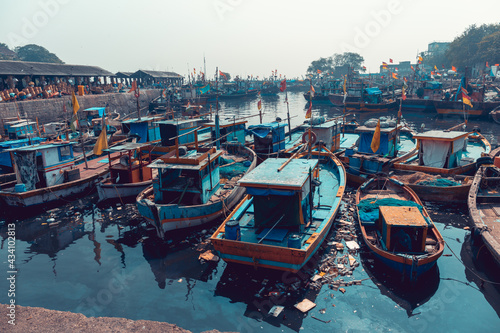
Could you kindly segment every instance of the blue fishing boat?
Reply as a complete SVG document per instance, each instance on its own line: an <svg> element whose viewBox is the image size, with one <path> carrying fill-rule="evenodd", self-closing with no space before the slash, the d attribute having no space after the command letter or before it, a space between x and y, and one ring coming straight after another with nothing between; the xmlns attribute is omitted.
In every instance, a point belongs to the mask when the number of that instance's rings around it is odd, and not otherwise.
<svg viewBox="0 0 500 333"><path fill-rule="evenodd" d="M31 137L35 136L36 128L36 122L30 121L26 119L20 119L16 118L14 119L4 119L3 124L5 136L11 140L17 140Z"/></svg>
<svg viewBox="0 0 500 333"><path fill-rule="evenodd" d="M33 138L28 138L16 140L11 140L0 142L0 170L4 172L12 172L12 163L10 153L6 150L32 145L39 144L42 142L46 141L46 138L36 137L31 137Z"/></svg>
<svg viewBox="0 0 500 333"><path fill-rule="evenodd" d="M311 158L307 159L308 154L300 155L290 159L278 158L267 159L254 170L240 180L239 185L245 188L247 195L226 219L211 237L212 244L226 262L237 263L294 272L300 270L317 251L324 240L330 229L344 193L346 178L342 163L330 152L325 149L316 149L312 154Z"/></svg>
<svg viewBox="0 0 500 333"><path fill-rule="evenodd" d="M432 268L444 251L444 240L432 221L417 195L408 187L397 180L389 178L372 178L360 186L356 194L356 206L359 225L364 241L369 249L375 256L379 260L389 268L401 274L406 281L414 282L423 274Z"/></svg>
<svg viewBox="0 0 500 333"><path fill-rule="evenodd" d="M107 159L103 157L90 160L86 163L76 164L76 159L73 152L73 143L66 141L53 142L55 143L26 146L9 150L16 175L16 184L12 187L3 187L0 191L0 198L7 205L13 207L27 207L39 205L79 195L88 194L95 189L95 185L108 171Z"/></svg>
<svg viewBox="0 0 500 333"><path fill-rule="evenodd" d="M158 176L153 180L153 184L138 195L136 200L139 212L146 220L150 224L156 228L159 237L163 238L167 231L195 226L210 222L229 212L241 199L244 193L244 189L236 185L237 181L247 172L254 168L257 161L255 153L250 149L238 143L230 143L225 144L225 149L207 148L200 147L190 150L177 148L147 166L157 170Z"/></svg>

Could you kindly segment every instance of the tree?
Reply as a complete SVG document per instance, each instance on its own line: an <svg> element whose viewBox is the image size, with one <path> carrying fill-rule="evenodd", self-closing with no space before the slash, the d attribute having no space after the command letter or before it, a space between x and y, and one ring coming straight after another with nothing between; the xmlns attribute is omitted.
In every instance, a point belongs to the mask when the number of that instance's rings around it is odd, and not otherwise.
<svg viewBox="0 0 500 333"><path fill-rule="evenodd" d="M49 52L48 50L41 46L33 44L29 44L24 46L14 48L20 61L29 61L51 63L58 63L63 64L64 62L58 58L55 54Z"/></svg>
<svg viewBox="0 0 500 333"><path fill-rule="evenodd" d="M308 67L307 72L310 73L315 74L319 72L329 72L333 71L333 61L331 57L327 57L329 58L321 58L312 62L310 66Z"/></svg>
<svg viewBox="0 0 500 333"><path fill-rule="evenodd" d="M496 64L500 63L500 28L498 31L491 34L485 37L479 42L478 53L478 60L485 62L489 62L491 64Z"/></svg>
<svg viewBox="0 0 500 333"><path fill-rule="evenodd" d="M465 30L462 34L454 39L450 45L446 53L446 57L451 61L451 65L463 68L467 66L471 67L477 63L477 61L483 57L480 52L480 43L486 37L492 35L496 32L500 31L500 24L485 24L480 26L472 25ZM485 48L487 44L483 44Z"/></svg>
<svg viewBox="0 0 500 333"><path fill-rule="evenodd" d="M357 53L349 52L345 52L342 54L334 54L333 59L333 64L335 68L342 67L346 65L350 67L354 70L365 72L366 68L365 70L362 65L364 61L363 57Z"/></svg>
<svg viewBox="0 0 500 333"><path fill-rule="evenodd" d="M336 74L338 74L343 67L349 66L353 68L353 70L363 71L364 73L365 70L362 65L364 58L360 55L356 53L350 52L345 52L342 54L334 54L333 56L326 58L321 58L312 62L308 68L306 72L314 74L318 73L318 71L328 73L335 73L335 75L340 76Z"/></svg>
<svg viewBox="0 0 500 333"><path fill-rule="evenodd" d="M7 44L3 43L0 43L0 60L14 60L16 57L17 56L15 52L11 50L10 49Z"/></svg>

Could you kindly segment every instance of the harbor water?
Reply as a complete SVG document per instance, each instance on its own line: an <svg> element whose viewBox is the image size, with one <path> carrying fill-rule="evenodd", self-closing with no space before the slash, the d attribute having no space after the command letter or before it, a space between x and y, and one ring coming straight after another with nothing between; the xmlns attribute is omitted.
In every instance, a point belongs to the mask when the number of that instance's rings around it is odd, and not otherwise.
<svg viewBox="0 0 500 333"><path fill-rule="evenodd" d="M200 227L167 233L165 240L157 239L155 230L145 224L138 214L133 202L117 202L98 206L95 193L78 200L64 203L58 207L45 207L36 211L8 213L2 208L0 227L1 244L0 255L5 277L0 280L0 304L8 303L8 224L15 223L16 304L82 313L87 316L101 316L164 321L195 332L213 329L221 331L256 332L316 332L335 331L358 332L498 332L500 325L500 275L487 251L470 236L467 203L424 203L447 244L443 255L432 270L416 285L408 286L397 276L388 272L362 248L355 257L361 264L347 280L362 280L361 285L344 286L344 292L323 285L318 291L310 286L311 277L317 271L321 255L327 255L329 247L326 243L321 253L307 264L305 270L295 274L211 261L199 261L199 255L209 247L207 239L221 221ZM463 122L460 117L438 118L432 113L402 113L405 120L413 129L446 129ZM236 119L257 114L257 98L246 100L221 102L221 119ZM278 117L287 122L287 107L284 94L262 97L264 123L273 121ZM290 120L293 127L303 122L308 103L300 93L288 93ZM470 119L468 123L468 130L477 125L493 146L500 143L499 126L491 121ZM325 103L313 103L313 115L328 118L342 115L342 110ZM307 314L296 310L293 306L305 298L317 304ZM385 114L355 114L359 123ZM283 313L277 317L268 314L273 305L284 306ZM260 122L257 116L247 118L248 125ZM356 190L348 187L347 191L351 196Z"/></svg>

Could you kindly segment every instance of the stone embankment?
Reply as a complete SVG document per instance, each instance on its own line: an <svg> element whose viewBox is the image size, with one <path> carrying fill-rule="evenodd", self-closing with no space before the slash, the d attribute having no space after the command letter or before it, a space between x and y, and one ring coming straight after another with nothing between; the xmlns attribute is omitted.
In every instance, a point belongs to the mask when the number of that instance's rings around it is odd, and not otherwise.
<svg viewBox="0 0 500 333"><path fill-rule="evenodd" d="M59 98L41 99L13 102L4 102L0 103L0 119L4 119L8 117L17 117L18 113L24 118L25 117L34 121L37 117L40 124L68 119L71 117L72 109L70 102L72 96L66 96ZM136 98L133 93L111 93L95 95L77 96L78 102L81 110L92 107L102 107L107 105L107 110L110 114L115 111L123 115L121 116L130 114L137 110ZM150 101L160 95L161 90L154 89L150 90L141 90L139 99L141 108L147 108ZM66 113L64 110L64 105L66 105Z"/></svg>

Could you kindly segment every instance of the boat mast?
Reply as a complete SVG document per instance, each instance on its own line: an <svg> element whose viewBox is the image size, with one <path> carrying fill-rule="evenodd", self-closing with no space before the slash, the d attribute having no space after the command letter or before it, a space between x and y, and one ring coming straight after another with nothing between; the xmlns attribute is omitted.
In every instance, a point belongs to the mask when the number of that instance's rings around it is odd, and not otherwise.
<svg viewBox="0 0 500 333"><path fill-rule="evenodd" d="M219 95L218 86L218 77L219 71L217 66L216 68L216 72L215 76L216 80L216 103L215 120L216 148L219 149L220 149L219 135L220 135L219 130L219 112L218 114L219 107L219 103L218 99Z"/></svg>

